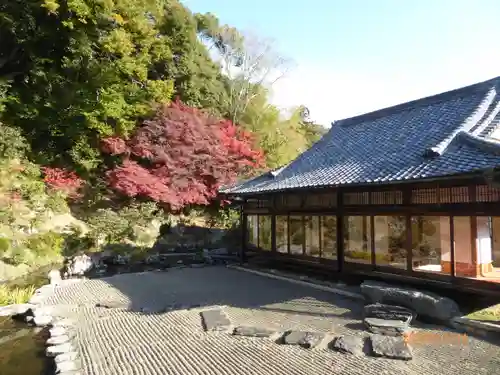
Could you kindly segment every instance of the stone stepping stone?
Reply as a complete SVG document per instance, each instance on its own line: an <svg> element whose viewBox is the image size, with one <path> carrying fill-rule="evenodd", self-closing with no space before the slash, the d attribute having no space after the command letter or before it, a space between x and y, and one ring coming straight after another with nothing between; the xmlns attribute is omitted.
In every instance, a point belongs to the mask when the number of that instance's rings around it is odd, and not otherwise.
<svg viewBox="0 0 500 375"><path fill-rule="evenodd" d="M394 337L382 335L371 335L370 338L372 353L373 356L378 357L384 357L394 359L407 360L411 360L413 357L411 348L403 337Z"/></svg>
<svg viewBox="0 0 500 375"><path fill-rule="evenodd" d="M46 349L46 352L47 356L55 356L60 354L67 353L75 351L75 350L74 346L70 343L65 343L60 345L50 346Z"/></svg>
<svg viewBox="0 0 500 375"><path fill-rule="evenodd" d="M275 332L271 330L264 328L245 326L239 326L234 329L232 334L236 336L256 337L263 338L267 338L274 334Z"/></svg>
<svg viewBox="0 0 500 375"><path fill-rule="evenodd" d="M78 371L82 368L81 364L79 360L74 360L76 361L68 361L60 362L56 363L56 373L61 374L65 374L69 372L73 372Z"/></svg>
<svg viewBox="0 0 500 375"><path fill-rule="evenodd" d="M214 309L212 310L207 310L200 313L202 321L203 326L205 331L222 331L228 329L231 323L223 311L219 309Z"/></svg>
<svg viewBox="0 0 500 375"><path fill-rule="evenodd" d="M58 354L54 359L56 363L66 362L70 361L74 361L78 359L79 358L79 354L76 352L68 352L66 353Z"/></svg>
<svg viewBox="0 0 500 375"><path fill-rule="evenodd" d="M54 337L61 336L67 334L67 330L65 327L59 326L55 326L49 330L50 337Z"/></svg>
<svg viewBox="0 0 500 375"><path fill-rule="evenodd" d="M373 304L365 306L364 311L364 319L363 321L368 330L374 333L392 336L401 336L410 331L410 324L415 317L415 314L410 310L403 307L383 304Z"/></svg>
<svg viewBox="0 0 500 375"><path fill-rule="evenodd" d="M47 326L51 323L53 319L52 317L47 315L48 316L35 316L33 319L34 324L38 327L43 327Z"/></svg>
<svg viewBox="0 0 500 375"><path fill-rule="evenodd" d="M48 345L58 345L66 343L70 341L72 339L67 335L62 335L60 336L52 337L47 340L46 343Z"/></svg>
<svg viewBox="0 0 500 375"><path fill-rule="evenodd" d="M360 356L364 355L365 339L364 337L354 336L341 336L336 338L330 343L329 347L333 350L346 354L350 354Z"/></svg>
<svg viewBox="0 0 500 375"><path fill-rule="evenodd" d="M281 340L280 340L282 344L289 345L298 345L304 348L308 349L313 348L321 342L324 337L323 333L312 332L298 331L289 331L283 336Z"/></svg>

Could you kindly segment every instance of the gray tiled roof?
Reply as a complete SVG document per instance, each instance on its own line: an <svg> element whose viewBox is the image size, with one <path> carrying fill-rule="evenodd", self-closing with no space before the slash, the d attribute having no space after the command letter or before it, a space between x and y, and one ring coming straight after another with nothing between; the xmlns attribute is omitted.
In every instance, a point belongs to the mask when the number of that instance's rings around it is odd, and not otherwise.
<svg viewBox="0 0 500 375"><path fill-rule="evenodd" d="M243 194L313 187L379 183L438 177L480 171L500 165L500 142L489 136L500 126L500 77L491 80L441 94L388 108L333 123L329 132L319 141L282 170L264 174L251 180L236 185L225 191L234 194Z"/></svg>

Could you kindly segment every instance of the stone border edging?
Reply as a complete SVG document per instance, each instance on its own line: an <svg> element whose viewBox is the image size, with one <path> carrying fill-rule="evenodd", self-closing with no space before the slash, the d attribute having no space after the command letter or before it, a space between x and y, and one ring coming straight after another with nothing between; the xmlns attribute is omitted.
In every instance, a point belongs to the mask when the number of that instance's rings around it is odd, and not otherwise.
<svg viewBox="0 0 500 375"><path fill-rule="evenodd" d="M500 334L500 325L480 321L476 321L465 317L456 317L451 319L451 323L455 328L464 329L468 332L474 334L478 334L483 336L490 332Z"/></svg>
<svg viewBox="0 0 500 375"><path fill-rule="evenodd" d="M243 267L234 265L228 265L225 267L232 269L247 272L266 277L280 280L285 281L304 286L310 287L316 289L333 293L354 299L359 300L366 300L362 294L358 293L351 292L341 289L313 283L309 281L297 280L289 277L278 275L263 271L260 271Z"/></svg>

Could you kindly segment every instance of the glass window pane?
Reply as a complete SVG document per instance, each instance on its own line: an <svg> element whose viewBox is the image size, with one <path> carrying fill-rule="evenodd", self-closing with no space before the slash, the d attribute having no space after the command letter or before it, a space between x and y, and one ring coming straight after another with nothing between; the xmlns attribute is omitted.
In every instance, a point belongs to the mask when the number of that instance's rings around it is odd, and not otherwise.
<svg viewBox="0 0 500 375"><path fill-rule="evenodd" d="M259 249L271 251L272 247L271 224L271 216L265 215L259 215Z"/></svg>
<svg viewBox="0 0 500 375"><path fill-rule="evenodd" d="M476 235L477 243L477 261L478 269L476 273L476 277L486 278L484 279L492 278L496 278L500 277L500 274L495 271L492 263L493 259L493 232L492 234L493 227L492 218L485 216L478 216L476 219L476 227L477 231Z"/></svg>
<svg viewBox="0 0 500 375"><path fill-rule="evenodd" d="M321 257L327 259L337 259L337 220L336 216L321 216L321 244L322 252Z"/></svg>
<svg viewBox="0 0 500 375"><path fill-rule="evenodd" d="M454 248L455 270L455 276L464 277L476 276L476 268L474 265L472 254L472 247L471 240L472 242L471 229L471 219L467 216L457 216L453 218L454 232Z"/></svg>
<svg viewBox="0 0 500 375"><path fill-rule="evenodd" d="M500 267L500 217L492 217L492 223L491 221L492 227L492 233L493 249L492 256L493 266L496 267Z"/></svg>
<svg viewBox="0 0 500 375"><path fill-rule="evenodd" d="M346 262L353 262L358 263L371 264L371 245L370 216L346 216L344 219L344 258Z"/></svg>
<svg viewBox="0 0 500 375"><path fill-rule="evenodd" d="M374 216L375 252L375 264L379 266L387 266L405 269L407 268L406 234L406 218L403 216Z"/></svg>
<svg viewBox="0 0 500 375"><path fill-rule="evenodd" d="M250 248L251 247L257 247L258 245L258 216L256 215L247 215L247 242Z"/></svg>
<svg viewBox="0 0 500 375"><path fill-rule="evenodd" d="M278 252L284 253L288 253L288 216L276 216L276 248Z"/></svg>
<svg viewBox="0 0 500 375"><path fill-rule="evenodd" d="M304 237L304 232L302 216L290 216L289 228L290 238L290 254L303 255Z"/></svg>
<svg viewBox="0 0 500 375"><path fill-rule="evenodd" d="M411 218L412 232L412 266L414 271L425 272L433 272L451 275L451 269L450 265L451 257L450 222L450 218L446 216L415 216Z"/></svg>
<svg viewBox="0 0 500 375"><path fill-rule="evenodd" d="M306 230L305 241L306 239L305 248L305 254L309 256L320 257L320 236L319 229L320 223L319 216L305 216L305 226Z"/></svg>

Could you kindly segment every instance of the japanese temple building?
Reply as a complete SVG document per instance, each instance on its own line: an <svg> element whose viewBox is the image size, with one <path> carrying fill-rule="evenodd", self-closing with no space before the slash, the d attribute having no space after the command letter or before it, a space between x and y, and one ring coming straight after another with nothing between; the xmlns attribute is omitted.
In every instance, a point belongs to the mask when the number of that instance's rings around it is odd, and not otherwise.
<svg viewBox="0 0 500 375"><path fill-rule="evenodd" d="M274 261L292 263L334 272L364 274L390 279L461 285L465 288L500 292L500 189L494 184L495 168L500 167L500 77L488 81L358 116L334 122L328 133L308 150L284 167L230 187L220 192L242 202L242 222L245 229L243 249L246 254L257 253Z"/></svg>

